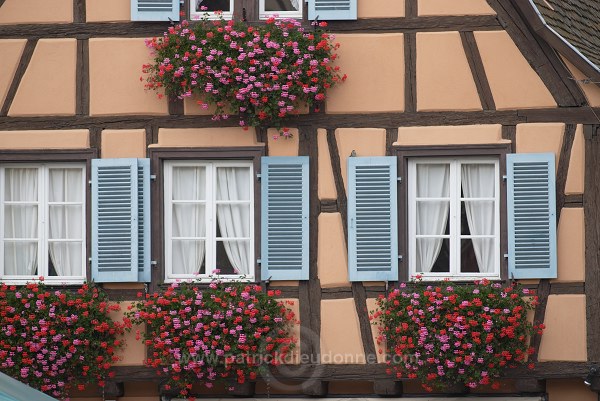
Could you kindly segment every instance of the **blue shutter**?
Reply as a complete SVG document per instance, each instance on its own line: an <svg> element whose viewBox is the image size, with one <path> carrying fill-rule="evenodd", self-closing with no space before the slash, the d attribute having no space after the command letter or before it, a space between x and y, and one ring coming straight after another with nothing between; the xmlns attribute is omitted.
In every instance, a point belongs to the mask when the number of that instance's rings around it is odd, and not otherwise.
<svg viewBox="0 0 600 401"><path fill-rule="evenodd" d="M139 273L138 258L138 163L137 159L93 159L92 165L92 275L95 282L137 282Z"/></svg>
<svg viewBox="0 0 600 401"><path fill-rule="evenodd" d="M308 245L309 227L309 157L263 157L261 163L261 231L261 275L263 280L307 280L309 276L309 249Z"/></svg>
<svg viewBox="0 0 600 401"><path fill-rule="evenodd" d="M348 157L348 241L349 275L350 281L394 281L398 280L397 211L397 200L396 157Z"/></svg>
<svg viewBox="0 0 600 401"><path fill-rule="evenodd" d="M507 154L507 190L509 277L520 278L557 278L556 231L555 169L555 155L551 153L538 154Z"/></svg>
<svg viewBox="0 0 600 401"><path fill-rule="evenodd" d="M311 20L357 20L357 0L309 0L308 9L308 19Z"/></svg>
<svg viewBox="0 0 600 401"><path fill-rule="evenodd" d="M138 260L138 282L151 282L151 276L150 232L150 219L151 215L150 206L150 159L137 159L138 163L138 170L137 174L138 180Z"/></svg>
<svg viewBox="0 0 600 401"><path fill-rule="evenodd" d="M179 21L179 8L180 0L131 0L131 21Z"/></svg>

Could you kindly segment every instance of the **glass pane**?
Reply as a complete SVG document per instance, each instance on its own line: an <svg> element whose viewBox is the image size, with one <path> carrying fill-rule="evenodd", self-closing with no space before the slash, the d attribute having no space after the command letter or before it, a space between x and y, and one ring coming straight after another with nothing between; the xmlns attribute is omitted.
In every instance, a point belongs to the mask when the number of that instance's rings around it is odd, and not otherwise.
<svg viewBox="0 0 600 401"><path fill-rule="evenodd" d="M461 272L466 273L471 272L494 273L495 265L495 240L492 238L476 238L472 239L461 239Z"/></svg>
<svg viewBox="0 0 600 401"><path fill-rule="evenodd" d="M83 239L82 226L82 220L83 218L82 207L77 205L62 206L56 205L51 205L49 208L49 239Z"/></svg>
<svg viewBox="0 0 600 401"><path fill-rule="evenodd" d="M421 273L434 272L449 272L449 256L449 239L433 238L416 238L416 271Z"/></svg>
<svg viewBox="0 0 600 401"><path fill-rule="evenodd" d="M217 11L230 12L232 8L232 0L191 0L195 2L195 10L198 12L204 11L211 12Z"/></svg>
<svg viewBox="0 0 600 401"><path fill-rule="evenodd" d="M172 225L172 236L177 237L204 237L206 232L206 209L205 205L199 204L173 204Z"/></svg>
<svg viewBox="0 0 600 401"><path fill-rule="evenodd" d="M82 269L82 242L49 242L49 255L48 259L49 273L50 276L80 276L83 274Z"/></svg>
<svg viewBox="0 0 600 401"><path fill-rule="evenodd" d="M282 11L300 11L300 1L304 0L265 0L265 11L271 12Z"/></svg>
<svg viewBox="0 0 600 401"><path fill-rule="evenodd" d="M416 235L441 235L448 232L449 221L448 223L449 201L417 201L416 206Z"/></svg>
<svg viewBox="0 0 600 401"><path fill-rule="evenodd" d="M173 167L172 176L172 200L206 200L206 168L202 166L197 167Z"/></svg>
<svg viewBox="0 0 600 401"><path fill-rule="evenodd" d="M242 200L250 200L250 169L247 167L218 167L216 179L217 183L217 200L233 201Z"/></svg>
<svg viewBox="0 0 600 401"><path fill-rule="evenodd" d="M185 274L192 275L205 273L205 240L173 240L172 245L172 270L174 274Z"/></svg>
<svg viewBox="0 0 600 401"><path fill-rule="evenodd" d="M493 235L495 232L495 224L494 201L465 201L461 203L461 235Z"/></svg>
<svg viewBox="0 0 600 401"><path fill-rule="evenodd" d="M49 202L83 202L82 176L83 172L81 168L75 169L53 169L55 168L49 170Z"/></svg>
<svg viewBox="0 0 600 401"><path fill-rule="evenodd" d="M5 205L4 237L8 239L13 238L37 238L38 234L38 207L34 205Z"/></svg>
<svg viewBox="0 0 600 401"><path fill-rule="evenodd" d="M462 196L466 198L491 198L495 197L496 179L495 167L494 164L462 164L461 169Z"/></svg>
<svg viewBox="0 0 600 401"><path fill-rule="evenodd" d="M38 275L37 265L38 267L38 246L37 242L5 242L4 251L4 275Z"/></svg>
<svg viewBox="0 0 600 401"><path fill-rule="evenodd" d="M7 201L38 201L38 169L32 168L5 168L5 192L4 199Z"/></svg>
<svg viewBox="0 0 600 401"><path fill-rule="evenodd" d="M250 274L249 262L250 248L250 241L244 240L240 241L217 241L217 264L220 274Z"/></svg>
<svg viewBox="0 0 600 401"><path fill-rule="evenodd" d="M219 232L221 232L216 235L226 238L250 237L250 204L238 204L236 205L217 205L217 217Z"/></svg>
<svg viewBox="0 0 600 401"><path fill-rule="evenodd" d="M432 198L449 197L449 184L450 164L416 164L416 197Z"/></svg>

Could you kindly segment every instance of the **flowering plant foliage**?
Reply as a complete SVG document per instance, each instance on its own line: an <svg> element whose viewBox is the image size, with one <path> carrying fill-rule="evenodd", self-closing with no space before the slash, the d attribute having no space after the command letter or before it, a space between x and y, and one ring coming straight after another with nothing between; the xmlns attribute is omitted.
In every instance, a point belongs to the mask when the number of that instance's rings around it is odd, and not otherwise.
<svg viewBox="0 0 600 401"><path fill-rule="evenodd" d="M147 295L132 306L128 315L134 324L146 324L146 331L143 338L150 351L146 364L157 369L158 373L168 375L168 387L179 389L182 396L186 396L194 383L199 382L210 388L216 380L234 380L241 384L250 379L255 379L260 368L284 362L289 352L295 345L295 340L289 333L295 315L280 301L274 298L281 295L280 291L263 291L259 285L240 282L222 282L214 281L206 288L199 288L196 283L174 283L161 294Z"/></svg>
<svg viewBox="0 0 600 401"><path fill-rule="evenodd" d="M50 289L42 283L30 283L20 287L0 284L0 370L4 373L52 396L65 398L73 385L82 390L90 383L104 385L104 380L112 375L109 370L118 357L115 353L123 344L117 335L123 334L125 323L112 320L109 315L120 308L118 304L109 304L106 295L95 286L86 283L76 291Z"/></svg>
<svg viewBox="0 0 600 401"><path fill-rule="evenodd" d="M245 23L219 19L210 21L205 18L192 26L186 21L170 27L161 38L154 38L146 42L154 57L153 63L143 65L143 71L146 75L146 88L164 92L168 95L183 98L195 95L202 100L196 102L205 109L211 105L215 106L214 119L226 119L231 114L238 114L241 127L267 125L282 129L284 118L298 113L301 106L313 107L314 103L325 100L325 91L346 78L339 73L339 67L331 65L337 56L334 51L339 45L332 42L334 36L317 29L310 32L305 30L298 20L269 18L265 25L249 26ZM324 27L327 23L321 22L318 27Z"/></svg>
<svg viewBox="0 0 600 401"><path fill-rule="evenodd" d="M529 346L530 337L536 332L541 333L544 328L543 324L533 326L527 319L527 311L532 310L537 302L537 296L530 300L523 297L534 296L531 292L515 284L504 287L500 284L482 280L470 285L453 285L449 282L427 284L417 281L408 285L403 283L386 297L381 296L378 300L378 309L371 317L379 320L380 328L378 343L386 343L390 352L388 373L400 378L404 377L421 380L423 387L428 391L458 382L471 388L491 384L494 389L500 385L495 379L500 376L504 368L526 363L528 358L535 350ZM529 368L533 368L533 363L528 363Z"/></svg>

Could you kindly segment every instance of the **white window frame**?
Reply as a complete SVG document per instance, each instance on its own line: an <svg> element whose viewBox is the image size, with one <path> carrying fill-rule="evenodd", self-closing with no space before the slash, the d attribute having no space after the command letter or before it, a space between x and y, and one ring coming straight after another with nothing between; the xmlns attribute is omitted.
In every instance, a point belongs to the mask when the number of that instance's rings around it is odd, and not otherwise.
<svg viewBox="0 0 600 401"><path fill-rule="evenodd" d="M259 19L267 19L277 14L277 18L287 18L302 19L303 15L304 4L305 0L299 0L300 7L300 11L269 11L265 10L266 4L266 0L259 0Z"/></svg>
<svg viewBox="0 0 600 401"><path fill-rule="evenodd" d="M409 273L410 277L420 276L423 280L441 280L445 279L458 280L475 280L485 278L495 280L500 279L500 228L501 224L500 215L500 170L498 157L466 157L416 157L408 159L408 236L409 258ZM495 244L494 271L490 273L460 273L460 260L461 254L460 249L461 239L473 238L473 235L461 235L461 192L461 179L460 168L461 164L478 164L493 164L495 168L495 195L493 199L495 203L494 212L494 234ZM450 234L443 237L450 239L450 267L449 272L416 272L416 265L416 177L416 168L417 164L450 164L449 193L450 208L448 218L450 226ZM484 198L489 201L493 198Z"/></svg>
<svg viewBox="0 0 600 401"><path fill-rule="evenodd" d="M190 161L191 160L181 161L165 160L164 165L164 217L165 283L186 280L198 280L202 282L209 282L217 278L221 280L237 280L254 281L255 275L254 267L255 263L254 247L256 239L254 229L254 207L255 203L254 196L254 169L252 161L214 160ZM207 200L197 202L206 204L206 222L207 226L205 244L205 264L206 274L174 274L172 263L172 210L173 206L172 195L172 177L173 167L206 167L206 188ZM216 200L216 182L214 175L217 167L245 167L249 169L249 188L250 200L241 202L248 202L250 210L250 224L249 229L250 237L246 239L250 242L249 249L249 258L250 274L243 276L239 274L221 274L217 275L210 273L217 267L216 254L216 244L218 239L216 235L217 228L216 205L219 201Z"/></svg>
<svg viewBox="0 0 600 401"><path fill-rule="evenodd" d="M34 168L38 170L38 202L26 202L38 205L38 271L36 275L4 275L4 268L4 226L0 227L0 281L7 284L22 284L32 281L39 281L42 277L45 283L73 285L82 284L86 278L86 215L87 194L86 177L86 163L3 163L0 167L0 222L4 222L5 206L5 169L10 168ZM82 247L81 274L72 276L50 276L48 271L49 247L49 211L50 205L81 205L82 209L81 234L83 238L81 238ZM49 202L49 170L54 169L80 169L82 178L81 189L82 187L81 202Z"/></svg>
<svg viewBox="0 0 600 401"><path fill-rule="evenodd" d="M234 6L234 0L230 0L230 11L224 11L220 13L207 11L195 11L196 1L192 0L190 2L190 20L195 21L200 20L206 16L210 20L216 20L222 18L226 20L231 20L235 11Z"/></svg>

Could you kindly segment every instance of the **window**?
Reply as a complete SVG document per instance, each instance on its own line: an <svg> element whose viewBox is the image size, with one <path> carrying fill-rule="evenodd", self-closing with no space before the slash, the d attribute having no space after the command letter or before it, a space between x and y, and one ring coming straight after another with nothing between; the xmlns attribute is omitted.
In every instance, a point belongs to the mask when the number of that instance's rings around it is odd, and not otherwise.
<svg viewBox="0 0 600 401"><path fill-rule="evenodd" d="M16 163L0 165L0 219L3 223L0 233L0 276L3 280L23 282L41 277L50 282L65 283L81 283L85 278L86 240L86 169L84 163L62 163L32 164Z"/></svg>
<svg viewBox="0 0 600 401"><path fill-rule="evenodd" d="M221 276L234 278L243 275L250 279L254 279L254 182L252 161L201 160L203 161L164 161L164 218L166 279L206 278L217 269Z"/></svg>
<svg viewBox="0 0 600 401"><path fill-rule="evenodd" d="M302 18L302 0L260 0L259 5L260 9L259 11L261 19L265 19L273 15L278 15L279 17L294 18ZM230 19L233 17L234 9L234 0L192 0L190 14L194 18L202 18L207 12L210 18L217 18L217 11L222 13L223 18Z"/></svg>
<svg viewBox="0 0 600 401"><path fill-rule="evenodd" d="M260 18L265 19L273 15L278 15L279 17L292 18L302 18L302 14L303 12L302 8L303 0L260 0Z"/></svg>
<svg viewBox="0 0 600 401"><path fill-rule="evenodd" d="M462 157L458 158L409 158L408 163L408 226L409 266L411 275L421 274L425 278L459 278L470 279L479 277L500 278L500 208L499 163L497 158L489 157Z"/></svg>

